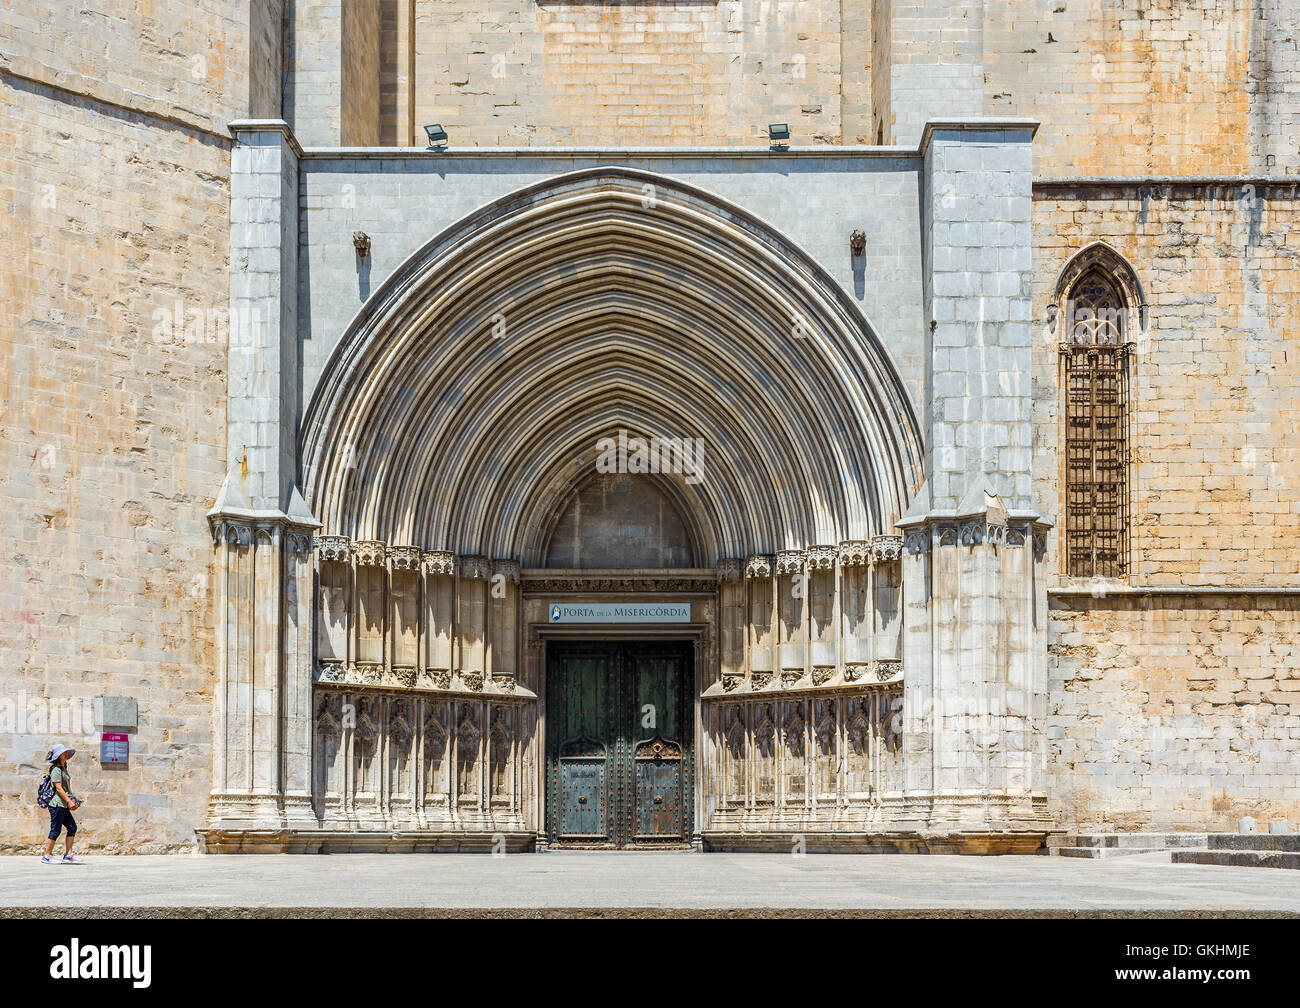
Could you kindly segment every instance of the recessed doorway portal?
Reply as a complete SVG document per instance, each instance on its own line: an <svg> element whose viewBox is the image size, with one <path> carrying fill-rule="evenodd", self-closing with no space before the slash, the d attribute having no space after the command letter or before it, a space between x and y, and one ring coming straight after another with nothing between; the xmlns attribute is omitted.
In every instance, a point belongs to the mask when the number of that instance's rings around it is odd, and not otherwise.
<svg viewBox="0 0 1300 1008"><path fill-rule="evenodd" d="M684 642L556 642L547 645L547 833L551 845L617 848L684 846L688 842L693 816L692 644Z"/></svg>

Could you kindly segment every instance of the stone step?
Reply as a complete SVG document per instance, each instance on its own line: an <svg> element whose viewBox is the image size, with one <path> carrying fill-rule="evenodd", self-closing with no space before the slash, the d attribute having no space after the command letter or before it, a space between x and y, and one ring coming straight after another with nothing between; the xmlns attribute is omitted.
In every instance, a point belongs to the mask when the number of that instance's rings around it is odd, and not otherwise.
<svg viewBox="0 0 1300 1008"><path fill-rule="evenodd" d="M1168 853L1168 848L1162 847L1110 847L1088 846L1058 847L1052 851L1055 856L1094 859L1102 859L1154 853Z"/></svg>
<svg viewBox="0 0 1300 1008"><path fill-rule="evenodd" d="M1107 833L1103 834L1082 834L1062 837L1054 846L1049 839L1049 849L1079 848L1145 851L1207 846L1207 833Z"/></svg>
<svg viewBox="0 0 1300 1008"><path fill-rule="evenodd" d="M1300 834L1245 834L1223 833L1209 835L1207 845L1211 850L1284 852L1300 854Z"/></svg>
<svg viewBox="0 0 1300 1008"><path fill-rule="evenodd" d="M1171 863L1211 865L1242 867L1262 867L1300 870L1300 853L1259 850L1176 850L1170 852Z"/></svg>

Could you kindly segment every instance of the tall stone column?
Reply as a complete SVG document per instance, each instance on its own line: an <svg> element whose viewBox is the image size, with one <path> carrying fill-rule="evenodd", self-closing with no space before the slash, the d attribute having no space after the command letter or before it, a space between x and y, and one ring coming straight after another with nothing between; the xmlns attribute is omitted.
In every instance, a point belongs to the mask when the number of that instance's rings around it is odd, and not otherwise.
<svg viewBox="0 0 1300 1008"><path fill-rule="evenodd" d="M311 828L315 823L310 800L313 537L318 525L295 486L298 365L296 321L298 148L284 123L278 121L234 122L231 179L231 290L228 365L228 471L209 516L216 554L216 622L219 645L214 710L214 771L206 835L209 849L278 850L286 828Z"/></svg>
<svg viewBox="0 0 1300 1008"><path fill-rule="evenodd" d="M1038 643L1043 616L1037 602L1042 580L1041 553L1032 546L1048 525L1032 495L1030 407L1031 145L1034 123L970 121L927 124L924 135L923 227L927 347L925 483L899 525L905 537L902 567L906 808L910 826L929 834L936 849L1033 850L1050 824L1046 813L1041 741L1045 726L1046 660Z"/></svg>

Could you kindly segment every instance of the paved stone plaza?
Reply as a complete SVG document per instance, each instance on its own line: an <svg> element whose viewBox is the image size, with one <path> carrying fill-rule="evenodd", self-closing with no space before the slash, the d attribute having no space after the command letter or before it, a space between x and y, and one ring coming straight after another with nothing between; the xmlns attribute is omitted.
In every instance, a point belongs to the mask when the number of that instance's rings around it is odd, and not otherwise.
<svg viewBox="0 0 1300 1008"><path fill-rule="evenodd" d="M978 858L953 856L759 855L618 852L555 852L539 855L332 855L325 859L290 855L90 857L83 867L47 867L34 858L0 858L0 917L27 915L223 916L456 915L497 916L578 915L816 915L820 913L879 916L1300 916L1300 889L1292 875L1278 870L1169 864L1164 853L1099 862L1037 856Z"/></svg>

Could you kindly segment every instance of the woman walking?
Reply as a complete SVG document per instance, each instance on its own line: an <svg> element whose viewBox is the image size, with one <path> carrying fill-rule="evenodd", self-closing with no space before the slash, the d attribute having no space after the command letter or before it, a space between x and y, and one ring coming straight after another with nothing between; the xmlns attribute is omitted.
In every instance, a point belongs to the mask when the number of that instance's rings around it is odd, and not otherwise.
<svg viewBox="0 0 1300 1008"><path fill-rule="evenodd" d="M68 761L76 751L59 744L48 753L47 762L51 763L49 777L54 792L49 803L50 829L41 861L47 864L78 864L83 862L72 853L77 824L71 813L80 806L80 802L71 795L70 775L67 766ZM53 853L55 843L61 831L66 831L64 856L60 861Z"/></svg>

